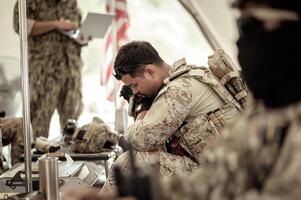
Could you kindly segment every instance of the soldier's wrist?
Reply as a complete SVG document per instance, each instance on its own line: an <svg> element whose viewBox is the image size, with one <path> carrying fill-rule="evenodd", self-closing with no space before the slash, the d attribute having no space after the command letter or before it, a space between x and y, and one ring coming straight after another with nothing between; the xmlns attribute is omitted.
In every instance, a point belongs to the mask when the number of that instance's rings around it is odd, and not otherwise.
<svg viewBox="0 0 301 200"><path fill-rule="evenodd" d="M53 28L55 29L59 29L60 26L59 25L60 21L56 20L55 20L53 21L52 22Z"/></svg>

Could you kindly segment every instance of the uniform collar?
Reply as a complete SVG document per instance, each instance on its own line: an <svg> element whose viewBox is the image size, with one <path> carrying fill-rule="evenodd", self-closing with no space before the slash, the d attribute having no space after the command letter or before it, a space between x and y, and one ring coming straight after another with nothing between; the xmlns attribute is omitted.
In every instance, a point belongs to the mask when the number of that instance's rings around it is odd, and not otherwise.
<svg viewBox="0 0 301 200"><path fill-rule="evenodd" d="M169 76L179 69L184 66L186 66L186 62L185 58L183 58L178 60L171 66L171 67L168 73L168 77Z"/></svg>
<svg viewBox="0 0 301 200"><path fill-rule="evenodd" d="M169 70L168 74L164 81L164 85L168 84L169 81L174 79L183 74L188 72L190 70L187 66L185 58L183 58L179 60L174 63Z"/></svg>

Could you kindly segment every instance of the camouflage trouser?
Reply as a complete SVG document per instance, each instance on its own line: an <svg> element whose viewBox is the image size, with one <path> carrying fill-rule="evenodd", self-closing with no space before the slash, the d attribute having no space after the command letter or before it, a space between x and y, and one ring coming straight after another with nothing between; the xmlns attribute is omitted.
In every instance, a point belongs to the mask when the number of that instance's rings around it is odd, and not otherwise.
<svg viewBox="0 0 301 200"><path fill-rule="evenodd" d="M0 120L2 124L1 130L2 134L2 142L3 146L5 146L11 144L11 154L12 164L19 162L20 155L23 153L23 149L20 144L23 144L23 132L22 119L20 118L4 118Z"/></svg>
<svg viewBox="0 0 301 200"><path fill-rule="evenodd" d="M47 60L47 62L37 61L32 61L30 69L30 107L31 121L34 133L34 138L42 136L47 138L49 129L50 121L54 111L57 109L60 119L60 124L62 128L68 119L72 118L77 120L81 113L83 108L81 88L81 75L80 68L77 63L72 63L69 61L64 62L62 61L53 61L51 62Z"/></svg>
<svg viewBox="0 0 301 200"><path fill-rule="evenodd" d="M165 177L170 176L176 174L190 174L198 165L190 159L186 157L173 155L165 152L135 152L134 157L135 161L139 164L146 164L152 160L158 161L159 167L160 176ZM113 167L116 166L120 167L122 172L127 173L129 172L130 168L129 154L130 153L126 152L119 156L115 163ZM116 190L115 182L113 174L111 169L109 176L100 193L108 192Z"/></svg>

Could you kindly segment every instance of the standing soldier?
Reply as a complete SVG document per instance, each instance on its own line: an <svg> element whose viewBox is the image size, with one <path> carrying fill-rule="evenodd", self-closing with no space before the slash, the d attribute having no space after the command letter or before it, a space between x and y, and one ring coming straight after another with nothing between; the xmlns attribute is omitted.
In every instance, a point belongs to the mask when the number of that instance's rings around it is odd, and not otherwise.
<svg viewBox="0 0 301 200"><path fill-rule="evenodd" d="M61 128L69 118L77 119L80 115L83 109L81 87L81 70L82 64L80 56L81 48L85 41L76 40L62 33L64 31L73 31L79 27L81 20L81 16L77 7L76 0L27 0L27 18L29 57L29 72L31 121L35 137L43 136L48 138L48 133L51 117L55 109L59 112ZM14 13L14 28L17 33L19 32L18 28L18 6L16 3Z"/></svg>

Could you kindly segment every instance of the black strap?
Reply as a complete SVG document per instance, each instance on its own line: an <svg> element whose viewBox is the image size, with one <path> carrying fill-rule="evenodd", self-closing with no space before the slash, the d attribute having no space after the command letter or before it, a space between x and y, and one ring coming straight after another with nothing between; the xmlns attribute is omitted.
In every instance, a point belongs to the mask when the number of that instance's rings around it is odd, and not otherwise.
<svg viewBox="0 0 301 200"><path fill-rule="evenodd" d="M83 140L83 138L86 132L86 130L79 130L79 131L76 137L78 140Z"/></svg>

